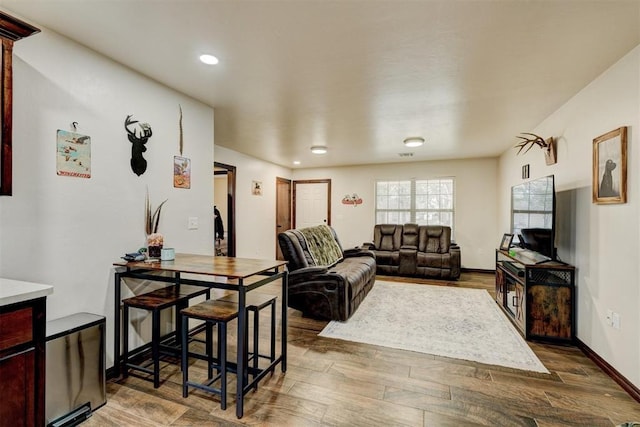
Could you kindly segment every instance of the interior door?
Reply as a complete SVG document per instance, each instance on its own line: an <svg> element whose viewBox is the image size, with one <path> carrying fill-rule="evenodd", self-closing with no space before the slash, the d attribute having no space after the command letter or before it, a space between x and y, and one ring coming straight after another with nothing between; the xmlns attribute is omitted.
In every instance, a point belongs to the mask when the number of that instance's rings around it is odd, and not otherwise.
<svg viewBox="0 0 640 427"><path fill-rule="evenodd" d="M214 162L214 173L215 177L226 176L226 186L218 187L218 191L214 191L214 203L222 215L225 237L222 241L218 241L214 236L214 240L216 255L231 256L235 256L236 250L235 225L235 207L236 167L224 164L218 162ZM216 186L214 177L214 179L214 189Z"/></svg>
<svg viewBox="0 0 640 427"><path fill-rule="evenodd" d="M301 228L324 224L331 225L331 213L330 209L331 203L331 179L324 180L315 180L293 181L293 187L294 223L294 228Z"/></svg>
<svg viewBox="0 0 640 427"><path fill-rule="evenodd" d="M276 227L275 231L276 235L276 259L281 260L285 260L279 246L277 237L279 233L288 230L292 227L291 209L292 205L291 198L291 180L286 179L284 178L276 177Z"/></svg>

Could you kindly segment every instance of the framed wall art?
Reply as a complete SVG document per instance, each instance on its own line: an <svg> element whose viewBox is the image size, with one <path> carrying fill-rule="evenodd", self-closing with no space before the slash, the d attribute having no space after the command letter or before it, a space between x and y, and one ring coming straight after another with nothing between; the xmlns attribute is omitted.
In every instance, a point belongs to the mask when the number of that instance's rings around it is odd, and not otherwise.
<svg viewBox="0 0 640 427"><path fill-rule="evenodd" d="M179 188L190 189L191 163L190 159L184 157L178 156L174 156L174 169L173 178L174 188Z"/></svg>
<svg viewBox="0 0 640 427"><path fill-rule="evenodd" d="M627 127L621 127L593 139L592 202L598 204L607 204L626 203L627 195Z"/></svg>
<svg viewBox="0 0 640 427"><path fill-rule="evenodd" d="M56 171L58 176L67 176L83 178L91 178L91 140L90 136L80 134L63 130L57 130L56 145Z"/></svg>

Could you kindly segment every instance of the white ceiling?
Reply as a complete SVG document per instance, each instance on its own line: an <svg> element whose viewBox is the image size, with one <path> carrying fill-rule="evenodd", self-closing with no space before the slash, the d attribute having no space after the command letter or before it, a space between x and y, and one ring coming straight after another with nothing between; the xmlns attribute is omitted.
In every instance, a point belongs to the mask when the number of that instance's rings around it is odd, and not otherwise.
<svg viewBox="0 0 640 427"><path fill-rule="evenodd" d="M404 1L324 0L297 1L93 0L0 0L0 6L32 23L55 31L215 108L215 144L289 167L297 159L306 167L495 156L517 143L516 134L530 131L587 84L640 43L640 1L518 1L467 1L445 0ZM401 142L408 136L426 137L427 143L420 148L406 149ZM197 57L206 51L220 58L218 66L204 66ZM327 145L330 153L320 156L310 154L310 145ZM412 159L398 157L404 152L414 152Z"/></svg>

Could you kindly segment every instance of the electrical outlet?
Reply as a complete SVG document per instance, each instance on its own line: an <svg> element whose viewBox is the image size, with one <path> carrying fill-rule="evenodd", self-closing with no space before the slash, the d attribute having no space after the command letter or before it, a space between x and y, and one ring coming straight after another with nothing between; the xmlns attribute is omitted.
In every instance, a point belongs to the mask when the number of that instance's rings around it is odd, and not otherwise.
<svg viewBox="0 0 640 427"><path fill-rule="evenodd" d="M619 314L614 312L612 316L612 325L614 329L620 329L620 316Z"/></svg>
<svg viewBox="0 0 640 427"><path fill-rule="evenodd" d="M607 312L606 318L606 322L608 326L613 326L613 314L612 310L608 309Z"/></svg>
<svg viewBox="0 0 640 427"><path fill-rule="evenodd" d="M188 224L187 228L190 230L198 229L198 217L189 217L188 220Z"/></svg>

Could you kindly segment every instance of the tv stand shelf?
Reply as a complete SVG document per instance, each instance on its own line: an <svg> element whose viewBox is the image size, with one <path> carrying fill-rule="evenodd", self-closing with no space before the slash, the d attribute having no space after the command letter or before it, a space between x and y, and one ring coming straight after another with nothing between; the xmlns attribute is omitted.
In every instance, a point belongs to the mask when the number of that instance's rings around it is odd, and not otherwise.
<svg viewBox="0 0 640 427"><path fill-rule="evenodd" d="M575 335L575 268L565 263L550 260L541 262L529 253L511 253L496 249L496 301L526 339L560 342L573 342Z"/></svg>

